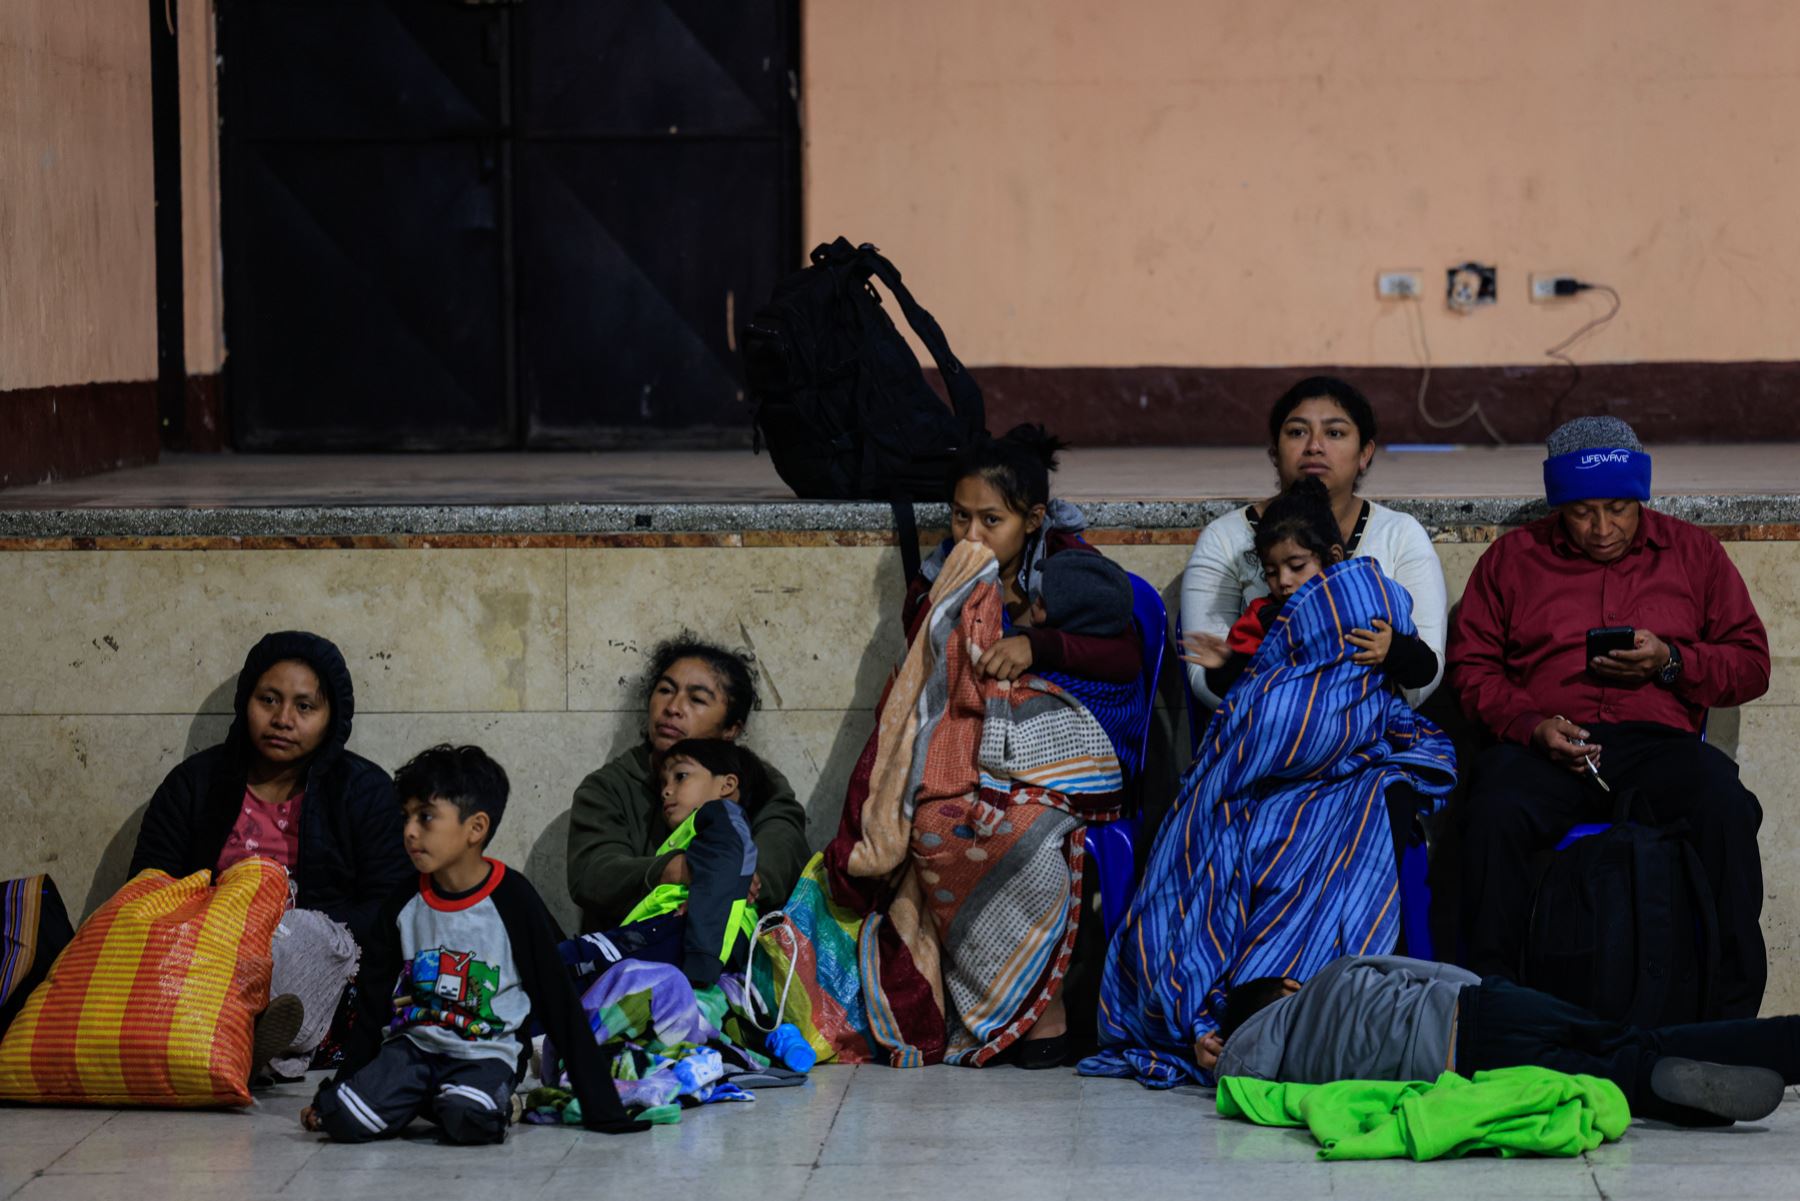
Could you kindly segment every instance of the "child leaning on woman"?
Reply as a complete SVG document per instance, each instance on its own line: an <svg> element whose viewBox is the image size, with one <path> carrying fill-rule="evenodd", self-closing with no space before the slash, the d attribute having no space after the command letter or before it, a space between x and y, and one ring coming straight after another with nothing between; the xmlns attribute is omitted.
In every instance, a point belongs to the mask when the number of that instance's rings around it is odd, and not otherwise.
<svg viewBox="0 0 1800 1201"><path fill-rule="evenodd" d="M1287 601L1306 583L1346 558L1342 534L1323 481L1304 476L1268 504L1256 525L1254 547L1271 594L1254 599L1224 639L1201 630L1185 634L1181 659L1205 668L1207 688L1220 698L1238 681ZM1376 617L1369 628L1354 628L1345 639L1355 649L1351 660L1358 665L1381 668L1393 683L1402 688L1420 688L1430 683L1437 673L1437 657L1428 644L1415 635L1396 633L1388 622Z"/></svg>

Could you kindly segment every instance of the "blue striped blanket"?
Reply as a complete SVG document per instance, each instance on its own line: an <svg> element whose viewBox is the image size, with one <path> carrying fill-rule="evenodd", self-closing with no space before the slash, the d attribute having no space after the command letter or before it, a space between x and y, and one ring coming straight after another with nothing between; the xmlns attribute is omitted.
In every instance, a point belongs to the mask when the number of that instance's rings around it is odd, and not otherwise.
<svg viewBox="0 0 1800 1201"><path fill-rule="evenodd" d="M1410 783L1430 810L1440 807L1455 782L1455 761L1449 738L1405 702L1378 669L1355 666L1343 635L1382 616L1399 632L1413 633L1410 596L1364 556L1334 566L1292 596L1208 727L1204 744L1152 849L1144 879L1107 952L1099 1018L1101 1052L1080 1064L1083 1075L1134 1076L1150 1087L1209 1081L1192 1059L1195 1040L1217 1027L1229 984L1266 976L1307 977L1341 955L1387 953L1395 947L1399 926L1398 880L1385 801L1390 786Z"/></svg>

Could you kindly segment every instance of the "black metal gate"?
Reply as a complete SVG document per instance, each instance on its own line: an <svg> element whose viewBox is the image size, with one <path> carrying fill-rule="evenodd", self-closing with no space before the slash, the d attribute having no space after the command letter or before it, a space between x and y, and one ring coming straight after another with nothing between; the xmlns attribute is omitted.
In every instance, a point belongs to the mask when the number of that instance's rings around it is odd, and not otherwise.
<svg viewBox="0 0 1800 1201"><path fill-rule="evenodd" d="M503 5L443 0L233 0L220 6L227 388L240 449L458 449L739 441L749 436L734 352L737 326L799 258L798 0L525 0Z"/></svg>

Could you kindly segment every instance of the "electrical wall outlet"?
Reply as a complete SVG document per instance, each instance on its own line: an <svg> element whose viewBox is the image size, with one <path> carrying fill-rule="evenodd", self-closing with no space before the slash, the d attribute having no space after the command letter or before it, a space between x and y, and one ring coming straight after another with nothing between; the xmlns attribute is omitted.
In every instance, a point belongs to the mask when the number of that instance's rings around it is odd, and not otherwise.
<svg viewBox="0 0 1800 1201"><path fill-rule="evenodd" d="M1377 276L1377 297L1384 300L1412 299L1421 295L1422 287L1422 273L1418 271L1382 271Z"/></svg>
<svg viewBox="0 0 1800 1201"><path fill-rule="evenodd" d="M1570 299L1575 295L1574 286L1577 281L1574 275L1560 274L1533 273L1529 278L1529 297L1532 302L1539 303ZM1559 284L1562 289L1559 293Z"/></svg>
<svg viewBox="0 0 1800 1201"><path fill-rule="evenodd" d="M1466 314L1474 311L1478 307L1497 303L1497 270L1495 266L1471 261L1448 269L1446 273L1446 302L1452 311Z"/></svg>

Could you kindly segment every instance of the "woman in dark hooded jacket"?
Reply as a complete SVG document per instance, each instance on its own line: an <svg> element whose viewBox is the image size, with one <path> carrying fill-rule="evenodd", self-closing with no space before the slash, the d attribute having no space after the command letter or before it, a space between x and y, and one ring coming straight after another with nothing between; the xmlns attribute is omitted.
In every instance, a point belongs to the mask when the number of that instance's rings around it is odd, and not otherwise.
<svg viewBox="0 0 1800 1201"><path fill-rule="evenodd" d="M274 859L290 871L295 905L275 940L274 997L258 1024L252 1053L256 1072L275 1059L278 1071L294 1075L305 1068L306 1055L329 1028L344 982L354 969L356 947L364 944L381 903L416 876L403 845L402 816L388 772L346 749L354 713L354 691L347 665L335 644L315 634L291 631L268 634L250 651L236 685L233 722L223 743L194 754L171 771L153 797L142 821L130 871L157 869L179 878L204 870L217 873L252 855Z"/></svg>
<svg viewBox="0 0 1800 1201"><path fill-rule="evenodd" d="M233 722L224 743L194 754L172 770L152 798L141 827L131 864L131 874L153 867L179 877L201 870L218 871L254 853L279 860L289 869L296 886L295 906L319 912L348 927L361 946L381 902L416 875L404 851L401 812L394 798L392 779L384 769L346 749L354 712L353 682L341 653L331 641L311 633L290 631L268 634L250 651L236 685Z"/></svg>

